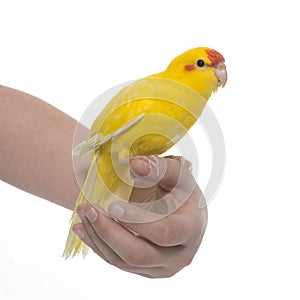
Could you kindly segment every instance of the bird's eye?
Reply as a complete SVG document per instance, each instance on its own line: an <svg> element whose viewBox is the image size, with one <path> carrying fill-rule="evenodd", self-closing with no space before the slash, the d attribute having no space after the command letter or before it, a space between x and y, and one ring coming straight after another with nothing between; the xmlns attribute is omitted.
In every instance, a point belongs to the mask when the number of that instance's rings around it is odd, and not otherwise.
<svg viewBox="0 0 300 300"><path fill-rule="evenodd" d="M197 60L197 66L200 67L200 68L205 66L205 62L201 59Z"/></svg>

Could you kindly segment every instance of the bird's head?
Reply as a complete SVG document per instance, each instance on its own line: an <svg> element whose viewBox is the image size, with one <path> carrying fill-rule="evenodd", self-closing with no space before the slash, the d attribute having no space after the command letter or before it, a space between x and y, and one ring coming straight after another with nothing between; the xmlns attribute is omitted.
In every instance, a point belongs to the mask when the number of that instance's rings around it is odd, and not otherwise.
<svg viewBox="0 0 300 300"><path fill-rule="evenodd" d="M179 81L189 86L198 92L207 100L220 86L224 87L227 81L227 74L224 57L218 51L205 47L201 47L199 48L191 49L175 58L170 64L165 72L168 78Z"/></svg>

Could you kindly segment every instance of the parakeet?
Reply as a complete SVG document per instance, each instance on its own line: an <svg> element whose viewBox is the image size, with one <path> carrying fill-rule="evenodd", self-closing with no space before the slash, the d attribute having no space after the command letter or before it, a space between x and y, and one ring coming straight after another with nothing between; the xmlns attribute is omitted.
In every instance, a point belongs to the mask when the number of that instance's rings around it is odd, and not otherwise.
<svg viewBox="0 0 300 300"><path fill-rule="evenodd" d="M220 86L224 87L227 80L227 74L224 57L218 51L205 47L199 47L187 51L175 58L164 71L150 76L145 77L130 84L117 93L100 113L92 125L89 138L74 148L73 155L83 155L91 151L91 163L83 186L77 199L76 204L71 220L71 227L63 255L66 258L80 253L87 254L88 248L72 231L72 225L81 221L76 213L76 209L79 204L88 202L98 205L105 210L115 200L128 201L132 190L133 182L130 176L129 164L117 163L125 159L140 155L158 155L163 153L179 141L187 132L200 116L205 105L212 93L217 91Z"/></svg>

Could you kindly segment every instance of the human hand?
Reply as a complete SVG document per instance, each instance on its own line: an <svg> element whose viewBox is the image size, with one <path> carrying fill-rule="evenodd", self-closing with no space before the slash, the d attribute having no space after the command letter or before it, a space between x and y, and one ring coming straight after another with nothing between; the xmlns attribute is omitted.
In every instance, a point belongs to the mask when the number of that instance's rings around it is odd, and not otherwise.
<svg viewBox="0 0 300 300"><path fill-rule="evenodd" d="M83 222L74 225L73 230L93 251L109 263L123 270L152 278L170 277L186 266L190 264L201 243L207 223L207 207L199 208L200 199L202 194L191 173L191 163L179 157L167 158L145 157L138 157L130 160L132 174L138 187L148 182L159 182L152 187L147 188L135 187L130 202L141 202L152 203L163 196L166 200L162 206L164 210L170 211L176 209L172 214L160 219L158 213L146 211L133 204L120 202L112 203L109 208L109 216L102 213L90 205L81 205L77 208L77 212Z"/></svg>

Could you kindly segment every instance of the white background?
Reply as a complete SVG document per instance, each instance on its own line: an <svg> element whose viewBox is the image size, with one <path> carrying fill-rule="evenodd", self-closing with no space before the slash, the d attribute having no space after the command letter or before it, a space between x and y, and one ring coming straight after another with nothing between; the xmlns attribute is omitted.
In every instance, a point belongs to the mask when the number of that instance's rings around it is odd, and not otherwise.
<svg viewBox="0 0 300 300"><path fill-rule="evenodd" d="M189 297L200 299L299 299L300 258L299 219L299 96L299 19L297 1L247 1L174 1L116 1L7 1L0 1L0 84L20 89L39 97L78 119L89 104L102 92L114 85L163 70L173 57L190 48L206 45L218 50L225 56L229 77L228 85L210 99L210 105L222 127L227 149L226 171L222 186L209 208L209 225L200 249L191 265L172 278L151 280L120 271L91 254L84 260L79 258L65 261L60 257L68 230L69 211L1 182L0 219L1 244L0 253L0 299L154 299L181 299Z"/></svg>

